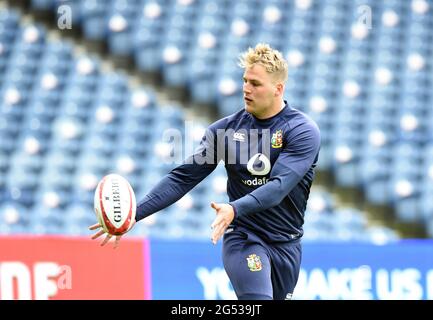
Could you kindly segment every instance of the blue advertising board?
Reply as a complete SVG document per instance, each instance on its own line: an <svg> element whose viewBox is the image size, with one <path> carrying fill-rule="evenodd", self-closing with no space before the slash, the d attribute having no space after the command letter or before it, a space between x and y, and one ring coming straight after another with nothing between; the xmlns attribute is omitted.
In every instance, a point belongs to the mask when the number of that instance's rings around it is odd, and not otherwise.
<svg viewBox="0 0 433 320"><path fill-rule="evenodd" d="M205 299L209 300L224 299L236 299L228 278L222 266L221 253L222 248L221 241L215 246L209 241L161 241L151 240L151 251L152 295L152 299L158 299L162 300L167 299L196 299L201 300Z"/></svg>
<svg viewBox="0 0 433 320"><path fill-rule="evenodd" d="M406 240L386 245L360 244L304 244L304 252L301 272L295 292L295 298L300 299L375 299L385 300L402 299L433 299L433 240Z"/></svg>
<svg viewBox="0 0 433 320"><path fill-rule="evenodd" d="M366 299L433 299L433 241L425 240L406 240L386 245L377 245L362 243L303 243L303 257L299 279L293 299ZM214 246L209 242L183 241L169 241L151 240L152 299L237 299L222 265L221 254L221 244Z"/></svg>

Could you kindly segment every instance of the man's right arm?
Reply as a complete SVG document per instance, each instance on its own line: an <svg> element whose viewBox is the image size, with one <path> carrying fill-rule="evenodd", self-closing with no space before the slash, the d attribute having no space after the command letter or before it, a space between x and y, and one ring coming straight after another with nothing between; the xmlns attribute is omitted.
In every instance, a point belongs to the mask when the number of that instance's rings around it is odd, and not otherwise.
<svg viewBox="0 0 433 320"><path fill-rule="evenodd" d="M192 156L185 160L183 164L175 168L169 173L137 204L136 221L138 221L173 204L181 198L211 173L216 167L219 161L216 150L216 136L212 129L208 128L205 135L201 140L200 145Z"/></svg>

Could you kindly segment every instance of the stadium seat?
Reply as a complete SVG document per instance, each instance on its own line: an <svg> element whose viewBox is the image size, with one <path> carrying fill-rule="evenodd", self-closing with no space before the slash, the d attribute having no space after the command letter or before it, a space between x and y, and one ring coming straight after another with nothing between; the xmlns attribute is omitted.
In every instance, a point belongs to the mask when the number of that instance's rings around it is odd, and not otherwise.
<svg viewBox="0 0 433 320"><path fill-rule="evenodd" d="M431 15L414 12L410 1L336 0L290 2L277 0L255 1L154 1L91 0L72 2L74 25L79 26L85 38L104 42L111 54L133 58L137 71L158 73L164 86L185 88L193 102L214 104L220 115L228 115L242 108L242 69L237 66L237 55L258 41L268 42L282 51L289 61L289 81L286 87L286 97L291 105L311 115L321 128L322 146L318 168L331 172L338 186L359 188L364 191L368 202L392 206L403 221L428 220L433 206L426 192L415 186L409 196L410 183L431 188L433 182L422 175L433 157L429 145L433 135L431 100ZM151 88L130 88L128 75L104 70L102 61L96 55L76 54L74 41L52 39L45 27L25 21L19 12L1 7L0 12L0 162L2 197L32 206L36 192L49 191L50 184L71 192L71 199L84 204L82 208L69 208L69 201L62 204L67 212L80 211L76 218L68 214L71 224L59 222L44 225L28 222L40 233L64 232L70 234L81 233L81 228L95 218L86 216L92 204L92 184L109 170L123 170L141 193L173 165L162 162L165 147L158 144L165 129L175 127L183 134L185 115L177 105L162 107ZM381 230L365 231L363 219L350 210L341 212L329 205L325 213L306 215L306 227L311 228L310 239L365 240L395 238L394 234ZM161 219L159 223L137 229L147 235L185 236L185 232ZM196 215L214 195L210 183L193 192L194 205L191 215ZM207 236L208 219L198 222L183 217L181 227L194 237ZM359 25L359 8L362 4L372 8L374 30ZM56 10L63 1L31 0L31 8L41 10ZM341 229L333 230L326 219L336 219ZM4 232L23 231L9 225ZM400 193L395 193L395 184L399 183ZM159 148L161 154L155 157L154 150Z"/></svg>

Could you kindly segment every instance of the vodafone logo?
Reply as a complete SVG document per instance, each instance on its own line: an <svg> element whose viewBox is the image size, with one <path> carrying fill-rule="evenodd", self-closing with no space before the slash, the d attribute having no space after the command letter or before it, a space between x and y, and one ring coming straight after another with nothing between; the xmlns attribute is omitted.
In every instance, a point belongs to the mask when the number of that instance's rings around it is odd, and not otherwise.
<svg viewBox="0 0 433 320"><path fill-rule="evenodd" d="M259 153L255 155L248 161L247 166L247 170L253 175L257 175L261 176L266 175L270 172L271 168L271 164L269 159L263 154ZM255 163L257 168L257 163L255 162L261 162L262 164L259 169L255 169L254 167Z"/></svg>
<svg viewBox="0 0 433 320"><path fill-rule="evenodd" d="M258 153L249 160L247 164L247 169L252 175L259 176L265 176L270 172L271 168L271 164L269 159L262 153ZM265 177L259 178L255 177L254 179L242 180L245 185L252 186L260 186L266 184L269 180Z"/></svg>

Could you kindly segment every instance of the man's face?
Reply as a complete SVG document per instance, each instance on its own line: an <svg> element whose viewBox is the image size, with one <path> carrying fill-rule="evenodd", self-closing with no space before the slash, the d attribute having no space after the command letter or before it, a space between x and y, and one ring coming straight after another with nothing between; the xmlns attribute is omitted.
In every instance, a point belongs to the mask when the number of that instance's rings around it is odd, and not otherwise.
<svg viewBox="0 0 433 320"><path fill-rule="evenodd" d="M243 77L244 84L243 85L243 90L245 106L246 111L259 118L263 118L268 113L270 108L272 108L277 91L276 85L273 81L271 75L267 73L265 67L259 64L256 64L249 68L246 68Z"/></svg>

